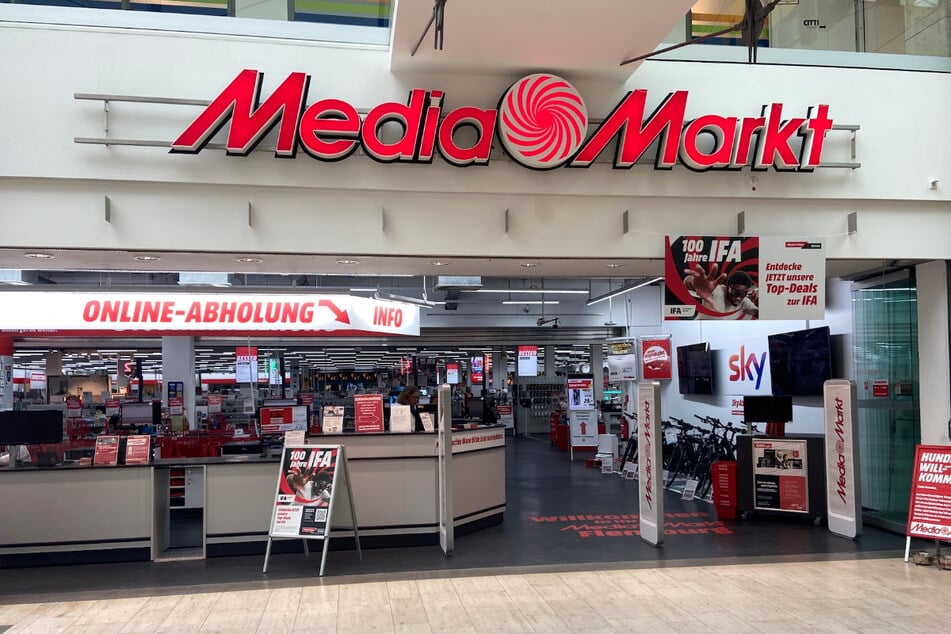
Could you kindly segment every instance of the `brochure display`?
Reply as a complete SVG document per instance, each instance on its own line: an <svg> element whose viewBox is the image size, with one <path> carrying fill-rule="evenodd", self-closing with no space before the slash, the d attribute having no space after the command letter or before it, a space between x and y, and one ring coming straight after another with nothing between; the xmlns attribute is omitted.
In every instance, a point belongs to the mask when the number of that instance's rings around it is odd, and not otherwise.
<svg viewBox="0 0 951 634"><path fill-rule="evenodd" d="M767 440L753 440L753 462L754 510L783 511L806 514L810 513L809 504L806 440L769 439Z"/></svg>
<svg viewBox="0 0 951 634"><path fill-rule="evenodd" d="M642 539L655 546L662 545L664 537L664 509L663 486L662 469L661 402L660 387L659 382L644 382L634 387L633 383L629 385L628 390L634 391L637 405L638 449L639 532Z"/></svg>
<svg viewBox="0 0 951 634"><path fill-rule="evenodd" d="M906 536L905 562L908 561L911 537L915 537L940 541L951 541L951 446L925 445L917 445L915 456L915 468L912 482Z"/></svg>
<svg viewBox="0 0 951 634"><path fill-rule="evenodd" d="M362 559L354 504L344 445L329 446L301 445L284 447L270 524L263 572L266 573L273 539L277 538L316 539L325 541L318 575L323 577L331 530L335 510L350 516L358 556Z"/></svg>

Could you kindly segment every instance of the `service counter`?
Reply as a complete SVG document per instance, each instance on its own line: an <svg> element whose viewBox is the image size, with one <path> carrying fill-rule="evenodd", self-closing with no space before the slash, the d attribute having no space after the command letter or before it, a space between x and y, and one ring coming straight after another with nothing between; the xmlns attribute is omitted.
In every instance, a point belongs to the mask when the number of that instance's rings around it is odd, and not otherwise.
<svg viewBox="0 0 951 634"><path fill-rule="evenodd" d="M239 456L212 458L176 458L155 460L151 465L103 467L76 466L0 468L0 567L156 559L169 547L169 523L178 511L169 499L179 473L189 473L189 485L201 487L192 500L185 499L184 508L200 507L204 556L264 553L277 484L279 457ZM438 544L438 441L435 433L348 434L311 436L308 444L345 446L361 543L365 547ZM455 531L458 536L502 521L505 508L505 430L503 425L453 431L453 503ZM339 535L351 535L347 518L339 518ZM332 548L346 543L347 539L333 540ZM288 546L299 550L300 542L293 539Z"/></svg>

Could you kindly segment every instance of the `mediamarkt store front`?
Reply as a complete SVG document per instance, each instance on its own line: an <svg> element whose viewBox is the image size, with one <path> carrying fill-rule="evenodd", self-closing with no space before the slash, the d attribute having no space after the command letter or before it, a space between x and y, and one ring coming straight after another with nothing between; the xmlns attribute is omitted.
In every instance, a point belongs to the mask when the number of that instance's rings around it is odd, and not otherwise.
<svg viewBox="0 0 951 634"><path fill-rule="evenodd" d="M889 422L863 410L863 403L908 419L911 443L948 444L948 228L947 149L939 144L908 144L909 139L951 138L946 75L938 73L651 61L627 77L562 73L545 67L521 73L489 68L475 75L390 72L385 50L261 39L211 38L184 33L90 28L55 29L3 23L0 56L22 62L2 71L8 85L31 87L8 92L0 136L9 140L0 158L3 269L79 268L164 270L162 263L132 259L157 254L189 255L193 270L306 274L388 275L413 265L412 275L433 275L430 262L440 260L439 275L492 275L503 263L526 265L532 279L584 277L607 292L619 287L605 280L664 277L666 292L681 286L688 294L672 300L658 287L644 287L614 302L609 312L582 309L559 315L561 328L595 328L614 321L629 336L670 335L672 348L704 342L717 352L719 386L712 395L681 395L675 380L661 382L664 415L682 418L738 412L744 395L771 393L762 366L769 335L828 326L835 346L836 377L855 380L864 424L886 428ZM69 311L34 290L3 294L3 328L19 347L34 330L118 330L116 320L129 319L131 328L178 339L217 328L227 311L212 311L213 297L196 309L153 296L139 313L85 302L122 301L99 290ZM760 309L758 319L702 319L683 270L663 266L679 236L702 241L706 248L681 250L682 264L733 266L755 238ZM313 296L313 307L281 314L281 318L308 314L326 334L344 302L354 302L345 330L372 335L408 326L376 320L387 301ZM414 326L426 329L535 328L539 313L466 310L426 312ZM154 482L142 469L129 469L118 495L137 491L142 504L117 538L151 549ZM759 266L788 260L773 244L818 245L819 264L810 263L808 282L765 277L793 272ZM792 433L818 433L824 417L817 399L796 399ZM141 50L160 60L192 60L174 73L142 73ZM875 480L873 464L865 479L864 502L877 509L889 485ZM476 500L472 510L494 515L505 505L502 500ZM296 268L268 269L268 257L297 255ZM28 477L42 478L37 492L60 481L56 471L42 471ZM897 326L886 308L897 297L906 308ZM273 496L273 482L262 477L261 496ZM89 64L109 50L110 65ZM52 256L52 263L26 257L36 253ZM78 478L102 478L87 468ZM84 253L85 268L70 257Z"/></svg>

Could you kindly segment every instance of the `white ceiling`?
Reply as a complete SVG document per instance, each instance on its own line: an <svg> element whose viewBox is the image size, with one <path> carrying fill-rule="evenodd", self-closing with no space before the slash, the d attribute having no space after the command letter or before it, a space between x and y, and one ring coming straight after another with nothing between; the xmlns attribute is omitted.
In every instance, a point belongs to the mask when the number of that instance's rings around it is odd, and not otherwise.
<svg viewBox="0 0 951 634"><path fill-rule="evenodd" d="M427 31L415 55L410 55L433 13L433 0L399 0L395 12L392 31L391 70L396 71L473 71L482 72L544 70L571 76L582 75L626 79L637 69L638 63L620 67L621 60L653 51L683 18L697 0L587 0L583 2L553 2L549 0L447 0L445 10L443 50L434 50L434 28Z"/></svg>

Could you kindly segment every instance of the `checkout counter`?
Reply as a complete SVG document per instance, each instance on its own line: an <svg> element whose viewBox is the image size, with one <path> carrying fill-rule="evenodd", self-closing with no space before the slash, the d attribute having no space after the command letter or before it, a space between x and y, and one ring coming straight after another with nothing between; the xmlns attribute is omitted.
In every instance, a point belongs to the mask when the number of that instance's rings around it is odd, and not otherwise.
<svg viewBox="0 0 951 634"><path fill-rule="evenodd" d="M183 486L184 506L202 508L202 552L206 557L264 553L279 473L279 457L238 454L216 457L158 459L147 465L100 467L66 464L53 467L0 467L0 568L34 565L155 560L168 548L170 517L176 512L174 500L178 472L188 476ZM438 462L435 432L410 433L318 434L307 439L310 445L345 445L361 542L365 547L439 544ZM467 429L455 429L452 434L454 523L457 536L502 522L505 509L505 429L503 425L480 425ZM276 542L285 548L301 549L298 539ZM340 535L353 535L348 527ZM191 482L192 502L187 498Z"/></svg>

